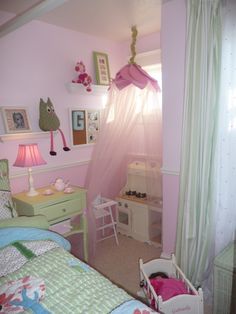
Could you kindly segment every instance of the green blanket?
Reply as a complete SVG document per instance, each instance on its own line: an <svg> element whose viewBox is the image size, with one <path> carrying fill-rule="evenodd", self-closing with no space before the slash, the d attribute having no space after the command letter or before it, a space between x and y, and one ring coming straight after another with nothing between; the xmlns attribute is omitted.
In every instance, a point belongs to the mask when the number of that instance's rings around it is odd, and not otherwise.
<svg viewBox="0 0 236 314"><path fill-rule="evenodd" d="M55 248L38 257L34 258L26 263L22 268L4 277L0 278L0 285L11 280L15 280L29 275L43 279L46 286L46 293L45 298L41 301L43 306L50 312L54 314L102 314L109 313L119 305L128 300L133 299L125 291L112 284L111 282L96 271L77 259L61 248ZM29 310L23 313L31 313Z"/></svg>

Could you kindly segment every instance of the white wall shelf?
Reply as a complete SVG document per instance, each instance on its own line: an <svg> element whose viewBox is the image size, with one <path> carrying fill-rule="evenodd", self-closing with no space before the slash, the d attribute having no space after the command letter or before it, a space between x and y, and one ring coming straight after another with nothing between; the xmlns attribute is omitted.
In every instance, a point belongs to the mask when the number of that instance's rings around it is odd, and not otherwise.
<svg viewBox="0 0 236 314"><path fill-rule="evenodd" d="M69 82L65 84L67 89L69 93L85 95L89 95L98 96L104 95L107 93L109 86L105 85L97 85L91 84L91 92L86 91L86 87L82 85L83 84Z"/></svg>
<svg viewBox="0 0 236 314"><path fill-rule="evenodd" d="M13 141L15 140L39 138L49 137L50 136L50 132L25 132L23 133L19 133L1 134L0 137L0 142Z"/></svg>

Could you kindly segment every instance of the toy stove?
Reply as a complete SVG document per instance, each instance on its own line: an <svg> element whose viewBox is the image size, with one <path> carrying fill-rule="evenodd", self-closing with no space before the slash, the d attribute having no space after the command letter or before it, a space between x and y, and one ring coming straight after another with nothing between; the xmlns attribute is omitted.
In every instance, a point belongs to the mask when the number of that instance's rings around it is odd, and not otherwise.
<svg viewBox="0 0 236 314"><path fill-rule="evenodd" d="M118 203L117 218L117 228L120 233L130 236L140 241L152 243L154 238L157 238L154 242L158 244L158 247L161 243L161 233L162 199L162 178L159 164L155 164L151 167L144 162L136 161L129 164L127 168L127 180L126 184L120 193L120 195L117 199Z"/></svg>

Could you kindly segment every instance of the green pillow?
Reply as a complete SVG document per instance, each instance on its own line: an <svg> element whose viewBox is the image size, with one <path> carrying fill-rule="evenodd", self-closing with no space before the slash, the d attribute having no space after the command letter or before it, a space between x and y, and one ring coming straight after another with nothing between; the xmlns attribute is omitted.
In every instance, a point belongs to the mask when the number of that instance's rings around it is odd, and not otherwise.
<svg viewBox="0 0 236 314"><path fill-rule="evenodd" d="M48 222L46 217L42 215L37 215L39 216L26 217L28 216L22 216L8 219L0 220L0 228L13 227L30 227L44 229L48 229L49 227L49 222Z"/></svg>

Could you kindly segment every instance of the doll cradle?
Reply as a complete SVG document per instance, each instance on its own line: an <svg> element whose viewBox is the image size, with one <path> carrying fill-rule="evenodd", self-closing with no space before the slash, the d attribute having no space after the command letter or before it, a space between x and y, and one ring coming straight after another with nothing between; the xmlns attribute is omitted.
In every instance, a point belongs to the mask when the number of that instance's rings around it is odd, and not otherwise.
<svg viewBox="0 0 236 314"><path fill-rule="evenodd" d="M139 260L140 277L142 285L141 285L145 295L147 297L149 305L153 305L158 312L166 314L182 313L187 314L204 314L203 303L203 293L200 287L197 291L186 277L183 272L176 263L175 257L173 254L171 259L157 259L144 263L142 259ZM184 283L186 288L190 294L181 294L173 297L165 301L164 302L161 295L157 295L154 289L149 280L149 276L156 272L162 272L167 274L171 278L175 278L179 279Z"/></svg>

